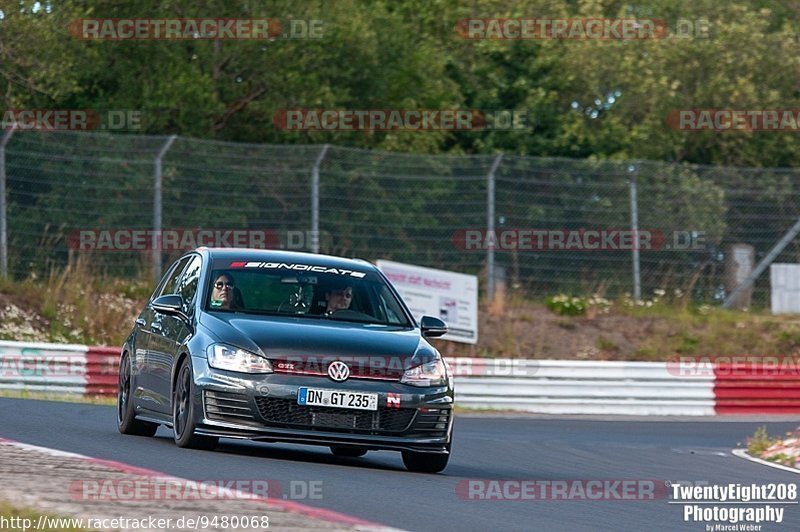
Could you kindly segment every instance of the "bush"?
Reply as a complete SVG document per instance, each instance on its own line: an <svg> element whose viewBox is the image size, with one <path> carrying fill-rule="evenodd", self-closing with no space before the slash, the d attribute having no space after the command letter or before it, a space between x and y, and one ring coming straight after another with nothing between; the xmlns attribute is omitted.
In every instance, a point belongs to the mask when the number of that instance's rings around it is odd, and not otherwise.
<svg viewBox="0 0 800 532"><path fill-rule="evenodd" d="M585 314L589 305L587 299L580 297L572 297L562 294L558 294L560 295L548 297L546 301L547 308L556 313L563 316L576 316Z"/></svg>
<svg viewBox="0 0 800 532"><path fill-rule="evenodd" d="M766 430L766 426L762 426L758 428L752 437L748 438L747 443L747 449L750 454L759 457L771 446L780 441L780 438L773 438L769 436Z"/></svg>

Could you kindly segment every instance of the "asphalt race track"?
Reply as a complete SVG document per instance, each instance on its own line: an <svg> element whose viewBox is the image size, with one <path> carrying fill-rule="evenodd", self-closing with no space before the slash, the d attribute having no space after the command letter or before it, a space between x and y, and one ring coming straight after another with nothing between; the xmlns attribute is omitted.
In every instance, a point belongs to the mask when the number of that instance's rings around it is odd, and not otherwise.
<svg viewBox="0 0 800 532"><path fill-rule="evenodd" d="M462 415L456 418L453 456L445 472L434 476L406 472L398 452L371 452L362 458L334 458L326 448L222 440L215 452L182 450L173 445L171 431L161 428L154 439L119 435L116 428L114 407L106 406L0 398L0 437L91 456L115 460L193 480L229 479L293 481L321 481L322 499L297 501L341 512L386 525L413 531L465 530L706 530L704 522L683 522L681 504L669 504L667 499L648 501L527 500L523 501L466 500L456 495L457 482L468 480L611 480L706 481L712 484L742 483L797 482L800 476L736 458L729 451L764 422L752 421L645 421L523 417L513 418ZM779 525L765 524L760 530L800 530L800 507L784 504L784 522ZM796 428L797 422L767 422L769 433L776 434Z"/></svg>

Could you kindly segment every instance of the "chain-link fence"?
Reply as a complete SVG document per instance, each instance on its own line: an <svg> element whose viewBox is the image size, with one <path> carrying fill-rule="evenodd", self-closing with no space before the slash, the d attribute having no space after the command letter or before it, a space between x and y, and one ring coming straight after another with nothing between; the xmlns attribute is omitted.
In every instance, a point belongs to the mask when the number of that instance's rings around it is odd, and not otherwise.
<svg viewBox="0 0 800 532"><path fill-rule="evenodd" d="M731 244L747 243L755 247L755 261L761 260L800 218L800 170L723 168L634 161L603 161L488 155L431 155L391 153L321 145L257 145L165 137L58 132L5 132L0 171L6 185L7 265L9 275L20 278L62 267L79 255L89 255L93 266L111 275L125 276L146 273L181 252L172 247L153 253L152 230L178 230L197 237L197 229L267 231L271 246L374 259L382 258L480 275L483 286L501 285L530 296L570 293L634 294L638 282L643 296L658 289L680 290L698 300L721 301L725 296L725 265ZM755 283L754 302L766 305L770 281L765 273ZM113 236L136 230L149 231L146 242L120 244ZM799 262L800 242L794 241L777 256L778 262ZM89 232L101 246L83 246L81 232Z"/></svg>

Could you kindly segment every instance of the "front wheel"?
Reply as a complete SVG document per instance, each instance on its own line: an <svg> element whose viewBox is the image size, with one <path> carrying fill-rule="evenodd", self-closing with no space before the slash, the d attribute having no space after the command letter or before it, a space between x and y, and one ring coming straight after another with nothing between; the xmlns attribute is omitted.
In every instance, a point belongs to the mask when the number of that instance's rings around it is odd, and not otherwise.
<svg viewBox="0 0 800 532"><path fill-rule="evenodd" d="M195 434L194 409L194 387L190 360L187 356L182 362L178 372L178 376L173 396L173 417L174 439L178 447L205 450L212 450L218 442L218 437L203 436Z"/></svg>
<svg viewBox="0 0 800 532"><path fill-rule="evenodd" d="M120 433L128 435L134 435L150 437L154 436L158 428L158 424L138 420L135 418L134 407L132 397L132 364L129 356L126 351L120 359L117 405L118 429Z"/></svg>
<svg viewBox="0 0 800 532"><path fill-rule="evenodd" d="M439 454L419 452L409 451L402 451L402 457L404 464L409 471L425 473L438 473L445 469L449 460L449 454Z"/></svg>

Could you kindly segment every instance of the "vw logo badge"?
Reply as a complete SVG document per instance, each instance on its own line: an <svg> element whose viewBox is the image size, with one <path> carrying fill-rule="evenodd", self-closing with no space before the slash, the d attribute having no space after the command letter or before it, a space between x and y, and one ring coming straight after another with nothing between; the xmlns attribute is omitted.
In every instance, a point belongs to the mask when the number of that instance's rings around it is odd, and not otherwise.
<svg viewBox="0 0 800 532"><path fill-rule="evenodd" d="M339 361L335 361L328 365L327 373L329 377L333 380L339 382L345 381L349 377L350 373L350 368L343 362Z"/></svg>

